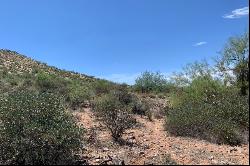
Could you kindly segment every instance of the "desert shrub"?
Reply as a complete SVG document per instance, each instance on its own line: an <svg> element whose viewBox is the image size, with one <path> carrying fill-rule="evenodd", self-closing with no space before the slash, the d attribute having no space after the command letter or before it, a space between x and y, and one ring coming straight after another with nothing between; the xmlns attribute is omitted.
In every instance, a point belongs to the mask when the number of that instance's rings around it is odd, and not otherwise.
<svg viewBox="0 0 250 166"><path fill-rule="evenodd" d="M38 86L38 89L42 92L51 92L63 95L68 93L68 85L70 81L59 77L53 74L49 74L45 72L39 72L36 77L36 82Z"/></svg>
<svg viewBox="0 0 250 166"><path fill-rule="evenodd" d="M150 108L147 108L145 113L147 117L150 121L153 121L153 113ZM147 105L146 107L148 107Z"/></svg>
<svg viewBox="0 0 250 166"><path fill-rule="evenodd" d="M178 165L176 161L172 159L170 154L168 154L164 156L163 166L164 165Z"/></svg>
<svg viewBox="0 0 250 166"><path fill-rule="evenodd" d="M133 127L135 123L135 119L132 116L128 107L122 104L115 96L109 94L103 96L99 98L95 101L94 110L96 114L100 119L106 126L110 131L114 140L118 141L121 137L125 130L126 130Z"/></svg>
<svg viewBox="0 0 250 166"><path fill-rule="evenodd" d="M91 88L86 85L82 85L78 83L74 83L69 86L69 93L67 98L67 102L68 100L70 106L72 109L76 109L82 106L83 106L84 102L91 99L94 96L93 91Z"/></svg>
<svg viewBox="0 0 250 166"><path fill-rule="evenodd" d="M32 92L20 92L13 93L0 99L0 164L22 164L26 165L33 164L49 165L60 164L74 164L79 158L77 157L82 147L82 140L83 129L77 125L72 115L66 112L59 99L55 95L44 93L40 94L36 94Z"/></svg>
<svg viewBox="0 0 250 166"><path fill-rule="evenodd" d="M159 95L158 93L158 98L163 99L167 98L166 97L166 95L162 93L160 93Z"/></svg>
<svg viewBox="0 0 250 166"><path fill-rule="evenodd" d="M18 85L20 81L20 79L15 74L11 74L7 72L7 73L4 72L2 73L3 77L1 78L4 82L12 87L14 87L18 86Z"/></svg>
<svg viewBox="0 0 250 166"><path fill-rule="evenodd" d="M131 103L132 111L134 114L142 115L146 115L146 112L148 108L146 106L139 97L138 97L134 95L133 94L132 105Z"/></svg>
<svg viewBox="0 0 250 166"><path fill-rule="evenodd" d="M183 94L179 97L179 101L175 103L173 110L169 111L167 116L166 123L166 127L169 132L176 135L183 136L187 136L196 137L208 140L214 142L219 143L223 143L233 145L237 145L244 142L244 138L243 131L248 130L249 124L249 117L248 98L240 96L232 87L227 88L223 86L218 82L214 80L207 78L200 78L193 81L191 85L184 90Z"/></svg>
<svg viewBox="0 0 250 166"><path fill-rule="evenodd" d="M143 93L154 92L159 92L166 91L168 90L167 81L164 77L164 75L163 75L158 72L155 73L146 71L147 72L142 73L141 76L138 77L135 82L134 89L139 92Z"/></svg>
<svg viewBox="0 0 250 166"><path fill-rule="evenodd" d="M18 84L18 80L13 77L11 78L13 79L9 79L8 82L11 86L17 86Z"/></svg>
<svg viewBox="0 0 250 166"><path fill-rule="evenodd" d="M43 92L57 88L55 78L54 80L53 76L48 74L44 72L41 72L37 74L37 80L36 78L37 84L41 90Z"/></svg>
<svg viewBox="0 0 250 166"><path fill-rule="evenodd" d="M112 84L110 82L103 80L99 80L95 82L94 85L96 95L107 94L112 90Z"/></svg>
<svg viewBox="0 0 250 166"><path fill-rule="evenodd" d="M126 85L120 85L113 90L111 92L122 104L127 105L131 104L132 102L132 95L133 94L129 93L128 87L127 89Z"/></svg>
<svg viewBox="0 0 250 166"><path fill-rule="evenodd" d="M153 117L152 111L151 110L151 106L150 102L145 99L141 99L138 97L134 95L132 97L132 101L130 105L132 112L133 113L135 114L147 116L150 121L152 121Z"/></svg>
<svg viewBox="0 0 250 166"><path fill-rule="evenodd" d="M155 99L157 96L154 94L148 94L148 97L152 99Z"/></svg>

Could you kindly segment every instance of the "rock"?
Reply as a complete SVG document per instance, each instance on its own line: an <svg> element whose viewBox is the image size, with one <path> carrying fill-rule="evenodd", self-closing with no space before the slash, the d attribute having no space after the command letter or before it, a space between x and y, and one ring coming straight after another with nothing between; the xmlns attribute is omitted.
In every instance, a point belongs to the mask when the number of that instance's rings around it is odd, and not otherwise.
<svg viewBox="0 0 250 166"><path fill-rule="evenodd" d="M216 165L219 164L217 160L213 160L213 162L212 163Z"/></svg>
<svg viewBox="0 0 250 166"><path fill-rule="evenodd" d="M231 154L233 151L237 151L237 149L235 148L231 148L230 151Z"/></svg>
<svg viewBox="0 0 250 166"><path fill-rule="evenodd" d="M134 140L135 138L135 136L129 136L128 139Z"/></svg>
<svg viewBox="0 0 250 166"><path fill-rule="evenodd" d="M145 154L142 150L141 152L140 150L139 155L144 155Z"/></svg>
<svg viewBox="0 0 250 166"><path fill-rule="evenodd" d="M101 159L101 157L99 156L97 157L94 158L96 159Z"/></svg>
<svg viewBox="0 0 250 166"><path fill-rule="evenodd" d="M89 108L90 106L90 102L88 101L84 101L83 106L85 108Z"/></svg>
<svg viewBox="0 0 250 166"><path fill-rule="evenodd" d="M144 144L144 149L150 149L150 146L146 144L145 146Z"/></svg>
<svg viewBox="0 0 250 166"><path fill-rule="evenodd" d="M121 161L120 161L119 165L125 165L125 161L123 160Z"/></svg>
<svg viewBox="0 0 250 166"><path fill-rule="evenodd" d="M213 160L214 158L214 156L211 156L210 155L209 160Z"/></svg>
<svg viewBox="0 0 250 166"><path fill-rule="evenodd" d="M106 152L110 150L107 148L103 148L103 152Z"/></svg>

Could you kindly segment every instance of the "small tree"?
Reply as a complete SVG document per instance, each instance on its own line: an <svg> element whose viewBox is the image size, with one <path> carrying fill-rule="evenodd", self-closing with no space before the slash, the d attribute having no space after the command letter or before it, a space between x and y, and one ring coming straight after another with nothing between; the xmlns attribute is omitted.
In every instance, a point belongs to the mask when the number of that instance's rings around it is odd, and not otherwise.
<svg viewBox="0 0 250 166"><path fill-rule="evenodd" d="M183 71L178 73L174 73L171 78L171 82L175 85L181 87L183 87L191 84L193 80L199 77L204 77L211 78L213 73L213 70L209 65L206 60L204 60L200 62L198 61L193 62L195 63L190 63L183 67Z"/></svg>
<svg viewBox="0 0 250 166"><path fill-rule="evenodd" d="M105 80L97 80L94 84L95 91L96 95L106 94L110 92L112 89L113 85L112 83Z"/></svg>
<svg viewBox="0 0 250 166"><path fill-rule="evenodd" d="M66 98L69 103L70 108L73 108L71 109L76 110L77 108L81 108L84 104L86 100L87 101L91 99L94 95L94 93L92 89L86 84L82 84L75 82L73 82L73 83L69 85L69 92L67 98Z"/></svg>
<svg viewBox="0 0 250 166"><path fill-rule="evenodd" d="M94 110L96 114L106 126L110 131L115 141L118 141L121 137L125 130L130 128L134 126L135 122L135 120L130 113L129 107L124 106L116 97L109 94L101 97L95 102Z"/></svg>
<svg viewBox="0 0 250 166"><path fill-rule="evenodd" d="M242 95L246 95L247 94L247 90L249 86L249 35L249 31L241 36L238 36L230 38L227 43L222 52L222 56L217 61L217 66L220 71L226 76L230 72L236 76L237 83L240 88L240 91Z"/></svg>
<svg viewBox="0 0 250 166"><path fill-rule="evenodd" d="M116 85L118 86L114 89L116 90L111 91L111 92L114 96L115 97L121 102L121 104L126 105L127 105L131 104L132 100L132 95L133 94L129 93L129 90L126 84L122 84L120 85Z"/></svg>
<svg viewBox="0 0 250 166"><path fill-rule="evenodd" d="M165 89L167 82L163 75L158 72L154 73L153 72L145 71L143 74L136 79L135 88L137 91L141 91L142 93L146 93L154 91L159 92Z"/></svg>
<svg viewBox="0 0 250 166"><path fill-rule="evenodd" d="M246 137L250 137L244 133L249 131L249 110L248 97L242 96L236 93L234 88L225 86L219 81L204 77L200 77L192 81L190 86L185 87L183 93L177 98L175 98L175 102L172 109L168 111L166 121L166 127L169 133L180 136L187 136L196 137L208 140L212 142L219 143L224 143L232 145L238 145L246 142Z"/></svg>

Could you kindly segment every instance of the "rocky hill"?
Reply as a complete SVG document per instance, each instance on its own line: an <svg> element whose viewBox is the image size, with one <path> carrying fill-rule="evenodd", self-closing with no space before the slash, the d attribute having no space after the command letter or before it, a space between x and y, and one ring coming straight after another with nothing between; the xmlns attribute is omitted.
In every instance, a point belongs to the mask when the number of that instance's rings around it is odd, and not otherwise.
<svg viewBox="0 0 250 166"><path fill-rule="evenodd" d="M104 92L109 88L117 86L117 84L107 80L97 78L83 74L72 71L68 71L60 69L32 59L24 55L18 53L14 51L4 49L0 49L0 92L4 93L15 90L24 89L30 89L38 91L51 90L55 92L59 91L63 93L72 92L72 93L76 92L82 93L81 91L83 88L88 89L91 93L95 93L99 91ZM71 94L74 96L76 94ZM72 90L73 87L74 92Z"/></svg>
<svg viewBox="0 0 250 166"><path fill-rule="evenodd" d="M28 74L36 73L39 71L43 71L52 74L66 78L77 79L79 79L83 81L91 81L100 80L93 77L71 71L67 71L59 69L55 67L48 66L47 64L34 60L26 56L10 50L0 49L0 70L5 71L9 72L7 73L19 74L30 73Z"/></svg>

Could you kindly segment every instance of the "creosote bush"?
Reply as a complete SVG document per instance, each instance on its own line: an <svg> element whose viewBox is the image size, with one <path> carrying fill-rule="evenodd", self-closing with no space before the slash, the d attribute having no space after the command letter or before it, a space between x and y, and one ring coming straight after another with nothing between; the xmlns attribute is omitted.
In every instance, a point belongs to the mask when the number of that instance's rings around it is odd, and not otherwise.
<svg viewBox="0 0 250 166"><path fill-rule="evenodd" d="M50 92L55 93L59 95L63 95L68 93L69 89L68 90L68 85L70 82L70 81L63 78L57 76L53 74L49 74L45 72L39 72L36 77L36 83L38 87L39 91L44 92Z"/></svg>
<svg viewBox="0 0 250 166"><path fill-rule="evenodd" d="M135 114L147 116L150 121L154 120L152 119L153 117L151 109L152 106L151 106L150 102L145 99L141 99L138 97L134 95L133 94L131 101L132 99L132 101L130 105L133 113Z"/></svg>
<svg viewBox="0 0 250 166"><path fill-rule="evenodd" d="M114 95L110 94L109 94L98 98L95 102L94 106L94 110L96 114L100 119L106 126L110 131L115 141L119 141L123 134L125 130L132 128L136 122L134 118L132 116L130 112L131 112L128 106L126 106L119 101Z"/></svg>
<svg viewBox="0 0 250 166"><path fill-rule="evenodd" d="M233 87L226 87L221 84L217 81L213 80L209 78L198 78L192 81L191 86L185 87L183 93L179 97L175 103L173 110L169 111L167 116L166 123L166 127L169 132L175 135L196 137L217 143L222 144L238 145L247 142L245 132L249 130L249 110L248 97L241 96Z"/></svg>
<svg viewBox="0 0 250 166"><path fill-rule="evenodd" d="M79 157L76 157L81 153L81 149L83 145L83 128L78 126L70 113L66 112L59 99L55 95L44 93L40 94L36 94L32 92L26 92L23 91L10 94L0 99L0 164L18 164L30 165L37 164L46 165L69 164L75 164Z"/></svg>
<svg viewBox="0 0 250 166"><path fill-rule="evenodd" d="M95 93L96 95L100 95L110 93L111 89L112 91L112 86L113 86L110 82L103 80L99 80L94 83Z"/></svg>
<svg viewBox="0 0 250 166"><path fill-rule="evenodd" d="M131 104L132 100L132 95L133 94L129 93L129 90L125 84L124 84L117 86L114 91L113 89L111 92L121 103L122 104L127 105Z"/></svg>
<svg viewBox="0 0 250 166"><path fill-rule="evenodd" d="M145 71L136 79L134 87L134 90L138 92L144 93L155 92L153 93L165 92L169 92L170 88L169 84L163 74L162 74L158 72L154 73L154 72Z"/></svg>
<svg viewBox="0 0 250 166"><path fill-rule="evenodd" d="M84 102L90 100L94 95L92 89L86 85L76 84L71 84L69 87L69 93L67 99L68 103L69 101L70 108L72 108L74 110L83 106Z"/></svg>

